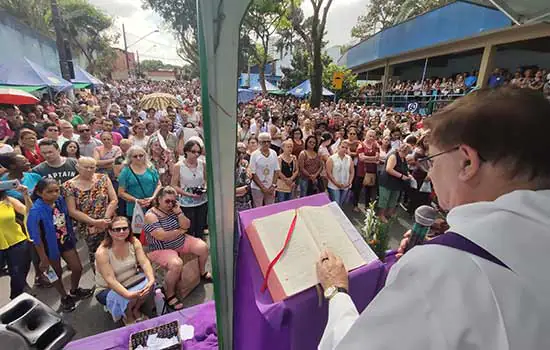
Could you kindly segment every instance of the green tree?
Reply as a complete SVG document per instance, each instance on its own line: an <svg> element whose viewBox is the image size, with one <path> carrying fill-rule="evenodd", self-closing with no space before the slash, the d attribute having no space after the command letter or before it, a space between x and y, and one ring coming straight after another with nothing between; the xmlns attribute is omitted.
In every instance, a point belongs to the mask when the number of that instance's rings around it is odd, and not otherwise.
<svg viewBox="0 0 550 350"><path fill-rule="evenodd" d="M349 99L356 96L358 91L357 76L350 69L346 69L346 67L340 66L334 63L331 63L325 67L323 73L323 86L327 88L337 94L339 98ZM333 89L332 84L333 78L333 74L336 72L344 72L344 78L343 82L342 89L338 91Z"/></svg>
<svg viewBox="0 0 550 350"><path fill-rule="evenodd" d="M66 36L69 40L74 55L81 54L87 61L87 68L92 74L105 73L109 68L116 54L111 46L117 41L117 36L109 33L114 21L96 7L90 4L85 0L59 0L58 3ZM50 2L49 0L0 0L0 7L33 29L55 40L55 34L53 26Z"/></svg>
<svg viewBox="0 0 550 350"><path fill-rule="evenodd" d="M166 68L166 65L160 60L144 60L140 62L140 67L141 71L155 71L161 69Z"/></svg>
<svg viewBox="0 0 550 350"><path fill-rule="evenodd" d="M280 83L280 87L283 89L288 90L300 84L305 80L309 79L311 72L311 57L307 51L303 50L295 50L292 56L291 63L292 68L286 67L282 69L284 76Z"/></svg>
<svg viewBox="0 0 550 350"><path fill-rule="evenodd" d="M265 78L265 66L269 60L269 49L274 43L272 40L277 29L290 28L290 24L288 17L290 6L289 0L280 1L274 0L254 0L244 18L241 32L241 36L247 36L251 38L255 38L257 41L256 45L252 47L250 54L253 62L258 65L260 82L263 92L266 93Z"/></svg>
<svg viewBox="0 0 550 350"><path fill-rule="evenodd" d="M321 0L310 0L313 6L313 13L311 21L312 54L313 66L311 77L311 92L310 105L317 108L320 104L322 96L322 80L323 72L322 49L324 45L323 38L324 38L326 23L328 12L332 4L333 0Z"/></svg>
<svg viewBox="0 0 550 350"><path fill-rule="evenodd" d="M352 29L351 33L354 38L365 39L381 30L402 22L410 18L440 6L453 2L455 0L371 0L367 6L364 15L359 16L357 23Z"/></svg>
<svg viewBox="0 0 550 350"><path fill-rule="evenodd" d="M142 0L142 7L145 9L151 9L163 18L167 25L171 28L175 35L179 44L177 52L179 57L188 64L193 76L198 75L199 69L199 57L197 39L197 17L196 0Z"/></svg>

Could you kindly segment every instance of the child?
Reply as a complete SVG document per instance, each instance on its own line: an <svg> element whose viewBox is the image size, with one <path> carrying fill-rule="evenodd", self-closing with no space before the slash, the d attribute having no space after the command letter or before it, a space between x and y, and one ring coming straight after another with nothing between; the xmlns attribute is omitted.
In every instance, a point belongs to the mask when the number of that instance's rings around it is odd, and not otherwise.
<svg viewBox="0 0 550 350"><path fill-rule="evenodd" d="M28 215L27 227L40 259L40 265L41 272L47 271L50 265L55 272L58 278L53 284L61 297L61 307L63 311L70 312L74 310L76 300L88 298L93 295L93 290L80 288L79 283L82 272L82 265L75 246L76 242L72 224L64 198L60 194L60 186L53 178L44 178L36 184L33 197L34 203ZM71 272L71 288L68 295L62 281L62 270L60 258L64 259Z"/></svg>

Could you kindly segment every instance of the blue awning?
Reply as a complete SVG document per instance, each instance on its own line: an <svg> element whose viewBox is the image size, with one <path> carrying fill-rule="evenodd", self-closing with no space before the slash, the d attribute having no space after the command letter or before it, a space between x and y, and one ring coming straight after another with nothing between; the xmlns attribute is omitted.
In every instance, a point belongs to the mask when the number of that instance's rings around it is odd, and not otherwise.
<svg viewBox="0 0 550 350"><path fill-rule="evenodd" d="M311 93L311 85L310 80L306 80L299 85L292 89L288 91L288 94L292 95L299 98L303 98ZM322 90L322 95L327 97L334 96L334 93L333 93L329 90L323 87Z"/></svg>
<svg viewBox="0 0 550 350"><path fill-rule="evenodd" d="M92 75L79 66L78 65L74 65L75 78L70 81L74 84L90 84L94 86L99 86L103 85L103 82Z"/></svg>
<svg viewBox="0 0 550 350"><path fill-rule="evenodd" d="M399 55L403 53L473 36L485 31L500 29L511 26L511 20L498 10L468 2L458 1L423 14L382 31L361 42L347 51L339 61L340 64L345 64L348 68L352 68L367 64L371 62Z"/></svg>
<svg viewBox="0 0 550 350"><path fill-rule="evenodd" d="M7 62L0 63L0 85L6 85L29 86L47 86L53 88L54 90L61 91L72 87L72 84L55 73L49 71L37 64L24 57L19 60L15 60Z"/></svg>

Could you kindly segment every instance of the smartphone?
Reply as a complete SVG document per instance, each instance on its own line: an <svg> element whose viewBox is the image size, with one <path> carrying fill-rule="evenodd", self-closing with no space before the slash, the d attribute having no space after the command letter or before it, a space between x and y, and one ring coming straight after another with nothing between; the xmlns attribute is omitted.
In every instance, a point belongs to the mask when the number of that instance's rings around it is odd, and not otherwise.
<svg viewBox="0 0 550 350"><path fill-rule="evenodd" d="M4 191L7 190L15 190L19 185L19 181L17 180L8 180L6 181L0 181L0 190Z"/></svg>
<svg viewBox="0 0 550 350"><path fill-rule="evenodd" d="M47 271L46 272L46 276L50 283L53 283L58 280L58 276L57 275L52 267L53 266L49 266Z"/></svg>

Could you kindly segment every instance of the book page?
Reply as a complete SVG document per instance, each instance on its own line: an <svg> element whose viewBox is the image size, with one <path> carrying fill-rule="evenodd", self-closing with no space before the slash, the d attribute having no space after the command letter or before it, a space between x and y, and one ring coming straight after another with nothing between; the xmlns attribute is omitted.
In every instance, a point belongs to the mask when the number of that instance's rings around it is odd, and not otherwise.
<svg viewBox="0 0 550 350"><path fill-rule="evenodd" d="M312 236L320 250L328 249L343 260L345 267L349 271L366 264L368 262L363 259L354 245L340 224L341 218L334 215L332 209L327 205L322 207L303 207L299 209L299 215L303 216L306 221Z"/></svg>
<svg viewBox="0 0 550 350"><path fill-rule="evenodd" d="M336 202L332 202L326 206L332 211L332 212L355 247L364 261L368 264L378 259L377 255L367 243L353 224L339 206Z"/></svg>
<svg viewBox="0 0 550 350"><path fill-rule="evenodd" d="M295 228L291 239L285 251L278 262L274 266L272 273L275 272L278 277L281 284L287 295L290 296L302 291L318 283L315 268L315 264L319 257L320 253L313 239L310 234L307 226L300 214L298 215ZM269 261L272 261L283 246L290 226L294 216L294 210L279 213L263 218L257 219L252 222L262 242Z"/></svg>

